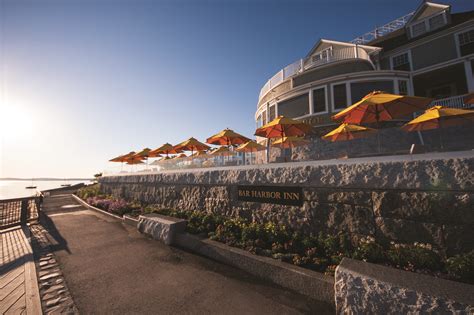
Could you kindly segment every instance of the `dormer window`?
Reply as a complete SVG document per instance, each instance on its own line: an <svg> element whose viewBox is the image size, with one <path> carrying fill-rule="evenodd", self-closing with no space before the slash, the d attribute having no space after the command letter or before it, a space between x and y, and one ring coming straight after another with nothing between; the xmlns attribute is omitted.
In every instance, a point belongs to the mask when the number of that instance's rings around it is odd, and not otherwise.
<svg viewBox="0 0 474 315"><path fill-rule="evenodd" d="M430 18L429 21L429 26L430 30L433 30L441 27L445 25L445 15L442 13Z"/></svg>
<svg viewBox="0 0 474 315"><path fill-rule="evenodd" d="M413 38L434 30L439 28L447 24L446 11L442 11L442 12L430 17L425 18L422 20L410 26L411 33L411 37Z"/></svg>
<svg viewBox="0 0 474 315"><path fill-rule="evenodd" d="M416 37L421 35L425 33L426 31L426 25L424 21L413 25L412 28L412 37Z"/></svg>

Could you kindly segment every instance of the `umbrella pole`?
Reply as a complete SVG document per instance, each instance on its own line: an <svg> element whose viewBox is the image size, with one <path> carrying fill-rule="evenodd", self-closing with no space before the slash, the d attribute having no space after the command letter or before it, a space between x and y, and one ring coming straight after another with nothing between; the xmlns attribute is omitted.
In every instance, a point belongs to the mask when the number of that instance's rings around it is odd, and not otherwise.
<svg viewBox="0 0 474 315"><path fill-rule="evenodd" d="M375 114L377 123L376 123L378 131L377 134L377 148L379 154L381 152L381 148L380 131L380 114L378 110L378 106L376 103L375 108Z"/></svg>

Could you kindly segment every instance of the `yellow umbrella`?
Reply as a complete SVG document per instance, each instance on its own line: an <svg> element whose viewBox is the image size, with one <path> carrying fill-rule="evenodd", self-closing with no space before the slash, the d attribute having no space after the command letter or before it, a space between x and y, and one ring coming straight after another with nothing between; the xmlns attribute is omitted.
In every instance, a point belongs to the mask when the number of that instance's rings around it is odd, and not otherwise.
<svg viewBox="0 0 474 315"><path fill-rule="evenodd" d="M343 141L355 139L362 138L366 137L376 132L376 130L374 129L361 126L344 123L338 127L322 137L324 140L328 140L334 142L339 141Z"/></svg>
<svg viewBox="0 0 474 315"><path fill-rule="evenodd" d="M263 150L267 149L266 148L265 146L261 145L254 141L249 141L245 143L236 148L236 151L245 153L244 154L244 163L246 163L246 153L249 152L251 153Z"/></svg>
<svg viewBox="0 0 474 315"><path fill-rule="evenodd" d="M425 111L425 113L412 120L403 126L402 127L403 130L411 132L412 131L420 131L441 128L459 125L474 122L474 110L469 110L453 108L445 108L441 106L435 106Z"/></svg>
<svg viewBox="0 0 474 315"><path fill-rule="evenodd" d="M208 156L208 153L205 151L198 151L196 152L190 156L194 157L201 157Z"/></svg>
<svg viewBox="0 0 474 315"><path fill-rule="evenodd" d="M177 154L182 152L182 150L176 150L171 144L167 143L163 144L163 145L156 149L151 151L150 153L153 154L166 154L167 157L170 154Z"/></svg>
<svg viewBox="0 0 474 315"><path fill-rule="evenodd" d="M187 157L187 155L183 153L179 154L169 159L179 159Z"/></svg>
<svg viewBox="0 0 474 315"><path fill-rule="evenodd" d="M217 145L228 145L226 146L235 145L239 145L251 140L246 137L237 133L230 129L227 128L212 136L206 140L207 143Z"/></svg>
<svg viewBox="0 0 474 315"><path fill-rule="evenodd" d="M254 141L249 141L245 143L236 148L236 151L241 152L255 152L263 150L267 149L266 148L265 146L261 145Z"/></svg>
<svg viewBox="0 0 474 315"><path fill-rule="evenodd" d="M229 149L228 147L223 146L214 150L209 154L214 155L232 155L232 153Z"/></svg>
<svg viewBox="0 0 474 315"><path fill-rule="evenodd" d="M177 150L187 151L191 151L191 157L193 153L195 151L202 151L210 149L210 147L205 144L200 142L196 139L192 137L187 140L182 142L177 145L174 146L174 149Z"/></svg>
<svg viewBox="0 0 474 315"><path fill-rule="evenodd" d="M126 162L127 158L128 158L136 154L136 152L134 151L132 151L127 154L116 157L108 161L113 162Z"/></svg>
<svg viewBox="0 0 474 315"><path fill-rule="evenodd" d="M301 137L282 137L284 138L277 139L271 143L273 144L271 145L279 146L282 148L290 148L295 146L304 145L309 143L309 141Z"/></svg>
<svg viewBox="0 0 474 315"><path fill-rule="evenodd" d="M414 112L426 109L427 106L434 100L430 98L400 95L385 93L381 91L375 91L368 94L361 100L336 114L331 118L334 120L340 122L353 124L378 123L405 116Z"/></svg>
<svg viewBox="0 0 474 315"><path fill-rule="evenodd" d="M279 116L272 121L261 127L256 130L255 135L268 138L279 138L293 136L303 136L311 131L311 126L303 122L282 116Z"/></svg>

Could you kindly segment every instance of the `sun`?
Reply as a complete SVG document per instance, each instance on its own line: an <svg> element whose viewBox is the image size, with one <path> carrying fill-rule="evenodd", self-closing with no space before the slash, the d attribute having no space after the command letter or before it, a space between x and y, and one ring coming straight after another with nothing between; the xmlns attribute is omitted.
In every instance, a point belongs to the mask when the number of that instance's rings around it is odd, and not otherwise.
<svg viewBox="0 0 474 315"><path fill-rule="evenodd" d="M28 108L24 106L18 105L12 103L8 104L0 104L0 134L3 140L18 140L23 137L31 135L32 130L35 123L32 113Z"/></svg>

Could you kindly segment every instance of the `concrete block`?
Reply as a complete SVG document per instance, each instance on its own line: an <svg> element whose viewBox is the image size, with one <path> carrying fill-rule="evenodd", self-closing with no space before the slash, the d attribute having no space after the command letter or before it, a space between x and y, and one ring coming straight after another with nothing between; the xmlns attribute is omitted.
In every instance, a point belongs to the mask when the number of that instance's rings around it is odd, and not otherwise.
<svg viewBox="0 0 474 315"><path fill-rule="evenodd" d="M167 245L173 244L178 233L184 233L186 227L187 221L182 219L170 217L165 216L157 214L140 215L137 227L140 232L147 235L151 236L153 239L163 241Z"/></svg>

